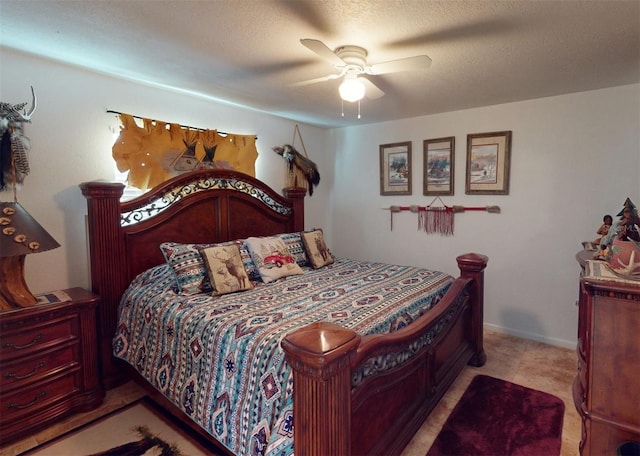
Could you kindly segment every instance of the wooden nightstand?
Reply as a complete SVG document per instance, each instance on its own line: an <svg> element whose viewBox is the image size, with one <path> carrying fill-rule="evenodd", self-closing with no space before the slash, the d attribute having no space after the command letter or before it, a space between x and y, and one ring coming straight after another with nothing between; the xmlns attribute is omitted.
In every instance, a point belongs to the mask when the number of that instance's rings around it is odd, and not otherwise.
<svg viewBox="0 0 640 456"><path fill-rule="evenodd" d="M99 378L96 325L96 309L99 304L99 297L81 288L63 290L71 297L70 301L42 304L31 307L0 312L0 445L25 436L34 431L47 426L64 416L74 412L91 410L100 404L104 397L104 391Z"/></svg>

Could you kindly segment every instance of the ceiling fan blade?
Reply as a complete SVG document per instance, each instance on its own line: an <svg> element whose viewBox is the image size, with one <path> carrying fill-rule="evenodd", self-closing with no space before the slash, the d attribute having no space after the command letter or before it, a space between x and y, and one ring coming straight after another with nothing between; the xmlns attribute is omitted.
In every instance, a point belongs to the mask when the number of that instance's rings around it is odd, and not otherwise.
<svg viewBox="0 0 640 456"><path fill-rule="evenodd" d="M301 39L300 42L306 47L315 53L322 58L328 61L335 66L340 67L345 65L345 62L339 57L321 41L313 39Z"/></svg>
<svg viewBox="0 0 640 456"><path fill-rule="evenodd" d="M323 82L339 78L342 74L331 74L329 75L312 79L308 80L301 81L290 84L292 87L296 87L309 85L321 82Z"/></svg>
<svg viewBox="0 0 640 456"><path fill-rule="evenodd" d="M389 61L372 65L367 68L367 74L377 75L396 72L408 71L426 69L430 67L432 61L428 56L423 55Z"/></svg>
<svg viewBox="0 0 640 456"><path fill-rule="evenodd" d="M368 79L364 77L360 76L358 79L362 81L365 87L365 96L369 99L377 99L383 96L384 92Z"/></svg>

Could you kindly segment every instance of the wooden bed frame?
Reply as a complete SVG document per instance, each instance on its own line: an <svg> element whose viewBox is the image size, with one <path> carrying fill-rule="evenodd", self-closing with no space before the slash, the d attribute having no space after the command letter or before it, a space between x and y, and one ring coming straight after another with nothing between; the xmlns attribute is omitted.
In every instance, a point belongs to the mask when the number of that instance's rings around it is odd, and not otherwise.
<svg viewBox="0 0 640 456"><path fill-rule="evenodd" d="M460 274L445 297L431 310L410 325L391 334L362 337L352 331L328 322L318 322L287 335L281 344L294 373L294 431L295 453L299 455L399 454L465 365L482 366L486 359L483 344L483 277L488 258L482 255L467 254L457 257ZM209 243L304 230L304 198L307 190L299 188L283 189L283 197L255 178L230 170L205 170L179 176L128 202L120 203L124 186L118 183L99 181L80 184L88 205L88 227L92 291L102 296L98 322L102 381L107 389L121 384L131 375L122 362L112 357L112 339L117 325L117 309L121 296L132 279L141 272L165 261L158 247L161 242ZM178 417L187 416L166 401L162 404ZM211 436L199 429L200 434L205 435L218 446Z"/></svg>

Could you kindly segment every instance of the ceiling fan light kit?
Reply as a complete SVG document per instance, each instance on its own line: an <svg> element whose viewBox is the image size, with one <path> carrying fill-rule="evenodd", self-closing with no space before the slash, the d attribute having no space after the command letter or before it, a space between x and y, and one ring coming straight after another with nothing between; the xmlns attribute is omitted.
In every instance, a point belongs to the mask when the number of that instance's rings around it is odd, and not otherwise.
<svg viewBox="0 0 640 456"><path fill-rule="evenodd" d="M431 65L431 59L427 56L423 55L393 60L372 65L367 64L368 51L360 46L348 45L339 47L332 51L323 42L313 39L301 39L301 43L310 50L333 65L339 73L296 83L293 85L298 86L316 83L334 79L343 78L343 81L339 87L339 93L341 100L351 102L360 101L365 95L372 100L383 96L384 92L380 89L369 78L359 77L364 74L372 76L397 72L426 69Z"/></svg>
<svg viewBox="0 0 640 456"><path fill-rule="evenodd" d="M339 92L341 97L344 101L353 102L361 100L365 94L365 86L359 78L356 77L352 78L345 78L344 82L339 86Z"/></svg>

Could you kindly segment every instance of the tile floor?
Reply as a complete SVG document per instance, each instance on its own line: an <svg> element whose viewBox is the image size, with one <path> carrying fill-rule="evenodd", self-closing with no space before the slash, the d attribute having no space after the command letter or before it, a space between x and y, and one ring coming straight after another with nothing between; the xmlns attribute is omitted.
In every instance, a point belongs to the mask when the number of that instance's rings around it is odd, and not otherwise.
<svg viewBox="0 0 640 456"><path fill-rule="evenodd" d="M446 419L474 376L478 374L484 374L550 393L562 399L565 403L565 412L561 456L577 456L581 430L581 422L572 400L571 386L576 373L577 358L574 350L556 347L532 341L485 330L485 350L487 354L487 363L481 368L466 367L400 456L424 456L430 447ZM24 452L136 400L144 395L144 391L133 383L129 383L108 392L104 402L99 408L87 413L77 414L25 439L0 449L0 456L15 456Z"/></svg>

